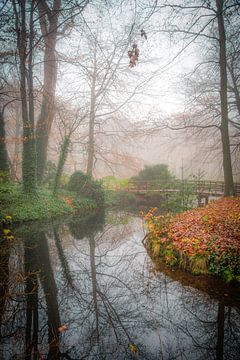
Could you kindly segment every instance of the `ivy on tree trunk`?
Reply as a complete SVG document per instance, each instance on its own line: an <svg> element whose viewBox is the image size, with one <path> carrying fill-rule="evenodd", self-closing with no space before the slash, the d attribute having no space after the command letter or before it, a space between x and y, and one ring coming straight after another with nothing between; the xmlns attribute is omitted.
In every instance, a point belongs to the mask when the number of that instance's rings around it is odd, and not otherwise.
<svg viewBox="0 0 240 360"><path fill-rule="evenodd" d="M53 192L54 196L56 194L59 187L60 180L63 170L64 166L68 153L68 151L70 143L70 137L66 136L65 137L62 144L60 154L58 163L55 177L54 182Z"/></svg>
<svg viewBox="0 0 240 360"><path fill-rule="evenodd" d="M7 176L9 175L9 166L8 155L6 145L5 122L4 124L4 114L3 110L1 111L0 112L0 172Z"/></svg>

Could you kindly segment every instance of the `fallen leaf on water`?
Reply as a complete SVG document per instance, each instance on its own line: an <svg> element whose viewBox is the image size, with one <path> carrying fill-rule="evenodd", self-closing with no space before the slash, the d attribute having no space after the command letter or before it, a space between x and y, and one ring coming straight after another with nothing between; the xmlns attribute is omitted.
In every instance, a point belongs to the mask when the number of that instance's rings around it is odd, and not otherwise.
<svg viewBox="0 0 240 360"><path fill-rule="evenodd" d="M134 344L129 344L130 351L134 354L137 354L138 352L137 346Z"/></svg>
<svg viewBox="0 0 240 360"><path fill-rule="evenodd" d="M61 325L58 329L58 330L60 333L64 332L68 330L68 326L65 324Z"/></svg>

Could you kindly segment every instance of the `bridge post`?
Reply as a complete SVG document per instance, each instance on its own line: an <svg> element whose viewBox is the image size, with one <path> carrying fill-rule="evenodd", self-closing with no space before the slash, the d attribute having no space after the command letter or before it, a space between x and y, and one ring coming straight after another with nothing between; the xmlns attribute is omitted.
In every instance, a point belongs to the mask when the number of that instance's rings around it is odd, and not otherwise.
<svg viewBox="0 0 240 360"><path fill-rule="evenodd" d="M206 195L205 198L205 205L208 205L209 201L209 195Z"/></svg>
<svg viewBox="0 0 240 360"><path fill-rule="evenodd" d="M198 207L201 207L202 203L201 202L202 197L200 193L198 195Z"/></svg>

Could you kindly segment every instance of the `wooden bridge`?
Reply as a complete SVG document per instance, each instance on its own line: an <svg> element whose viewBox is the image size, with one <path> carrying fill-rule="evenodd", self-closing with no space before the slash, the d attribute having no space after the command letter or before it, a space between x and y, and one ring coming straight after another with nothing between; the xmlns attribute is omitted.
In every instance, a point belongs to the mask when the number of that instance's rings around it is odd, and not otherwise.
<svg viewBox="0 0 240 360"><path fill-rule="evenodd" d="M124 189L125 191L137 194L157 193L170 194L170 193L187 192L187 193L197 195L199 205L201 205L203 199L205 200L205 204L207 204L210 196L215 197L222 197L224 194L224 182L220 181L210 181L178 180L171 183L168 182L166 183L153 180L151 181L131 181L128 186ZM235 196L240 196L240 183L234 183Z"/></svg>

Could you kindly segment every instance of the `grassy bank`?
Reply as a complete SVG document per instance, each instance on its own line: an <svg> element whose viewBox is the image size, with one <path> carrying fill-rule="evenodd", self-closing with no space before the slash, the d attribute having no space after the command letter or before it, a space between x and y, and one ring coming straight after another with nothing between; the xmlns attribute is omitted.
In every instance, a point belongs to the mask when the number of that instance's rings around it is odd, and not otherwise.
<svg viewBox="0 0 240 360"><path fill-rule="evenodd" d="M4 192L0 192L0 208L2 216L11 216L14 222L22 222L40 220L49 219L65 215L77 213L87 215L85 214L90 213L97 208L97 204L91 199L84 197L81 198L74 193L67 192L63 192L56 196L53 196L51 192L47 190L39 190L35 195L25 194L22 192L20 187L9 185L8 188L4 187Z"/></svg>
<svg viewBox="0 0 240 360"><path fill-rule="evenodd" d="M171 215L155 216L155 210L150 210L144 217L148 232L146 242L147 249L153 258L164 262L171 267L175 266L191 272L194 274L216 275L223 278L227 282L234 280L240 281L240 198L222 198L209 204L208 206L187 211L173 216Z"/></svg>

